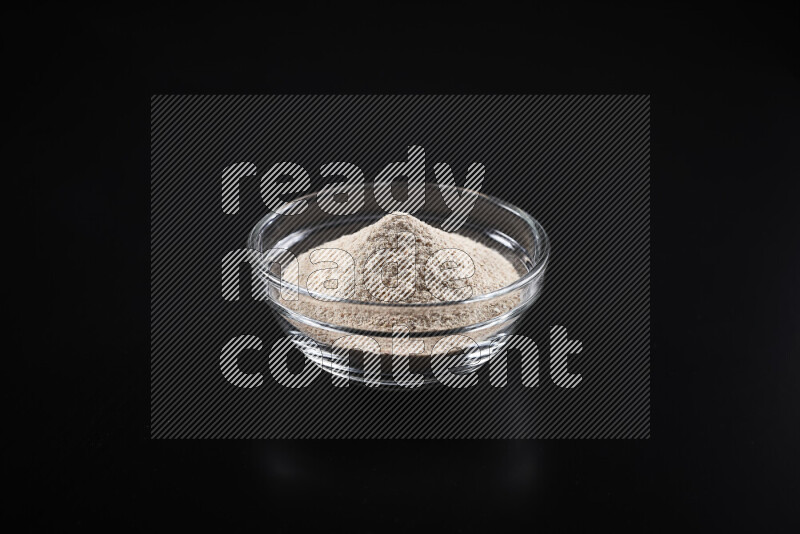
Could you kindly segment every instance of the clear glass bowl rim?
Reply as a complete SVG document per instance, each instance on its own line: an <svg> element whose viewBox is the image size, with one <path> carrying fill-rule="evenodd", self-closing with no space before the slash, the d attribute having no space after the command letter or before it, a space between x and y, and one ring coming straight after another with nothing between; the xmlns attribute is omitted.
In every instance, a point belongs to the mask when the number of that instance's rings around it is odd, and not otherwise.
<svg viewBox="0 0 800 534"><path fill-rule="evenodd" d="M501 297L536 281L547 265L550 253L550 246L549 239L542 225L525 211L511 204L489 195L461 187L438 184L432 184L440 189L450 189L481 197L487 201L513 214L523 221L536 236L540 246L541 254L534 262L531 269L521 277L511 284L489 293L475 296L459 301L448 301L425 303L381 302L365 301L332 297L328 295L319 295L302 287L286 282L269 271L261 271L271 285L281 289L294 292L320 300L360 306L370 306L388 308L429 308L453 306L461 306L472 303L489 300ZM258 222L250 233L248 239L248 247L255 251L260 244L260 237L266 228L276 220L285 215L280 211L275 211L265 216ZM308 200L316 197L316 192L296 198L295 201Z"/></svg>

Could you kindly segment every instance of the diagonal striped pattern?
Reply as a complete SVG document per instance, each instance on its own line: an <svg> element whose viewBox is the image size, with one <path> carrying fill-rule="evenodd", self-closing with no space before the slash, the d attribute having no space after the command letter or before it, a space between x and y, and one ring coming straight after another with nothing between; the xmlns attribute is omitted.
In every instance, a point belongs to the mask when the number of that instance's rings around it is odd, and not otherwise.
<svg viewBox="0 0 800 534"><path fill-rule="evenodd" d="M466 221L473 206L469 205L475 200L464 194L460 194L456 189L442 188L442 196L448 207L452 208L453 214L442 224L441 229L448 232L456 232ZM482 189L485 173L485 167L480 163L474 163L469 166L463 188L479 191ZM437 183L447 186L455 186L456 184L452 169L445 163L437 163L434 168L434 172Z"/></svg>
<svg viewBox="0 0 800 534"><path fill-rule="evenodd" d="M632 95L510 96L182 96L154 96L151 101L151 437L167 438L648 438L650 429L650 98ZM289 200L306 185L313 191L339 182L341 188L316 201L321 209L352 213L377 206L373 185L360 188L360 177L373 182L388 165L423 160L425 180L470 184L525 209L544 225L554 247L542 296L519 322L515 340L477 373L477 384L461 388L427 387L394 390L350 384L347 388L323 371L305 383L299 339L289 340L267 302L249 297L256 288L245 268L241 269L238 299L225 300L220 289L223 262L229 253L246 248L246 236L272 204ZM376 192L380 203L407 209L420 192L412 190L404 198L392 196L383 188ZM283 381L305 387L284 387L271 373L273 366ZM408 154L411 146L425 147L422 153ZM295 178L284 182L277 174L288 172Z"/></svg>

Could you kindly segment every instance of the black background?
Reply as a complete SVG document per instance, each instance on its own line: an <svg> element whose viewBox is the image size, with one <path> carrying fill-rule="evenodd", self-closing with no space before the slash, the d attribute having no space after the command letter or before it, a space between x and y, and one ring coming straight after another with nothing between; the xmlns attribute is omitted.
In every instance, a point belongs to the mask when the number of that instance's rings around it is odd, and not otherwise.
<svg viewBox="0 0 800 534"><path fill-rule="evenodd" d="M436 97L378 96L355 106L361 98L300 96L296 105L279 105L272 98L212 98L224 102L221 112L197 114L182 98L159 97L153 106L153 151L151 171L151 331L151 436L159 438L213 437L294 438L384 438L489 437L493 438L642 437L649 436L650 254L649 97L638 95L585 95L512 97L452 96ZM489 170L481 192L510 200L541 222L555 251L548 260L546 290L515 324L517 333L537 342L543 378L551 373L550 325L561 325L587 349L569 360L569 372L584 376L578 389L560 388L547 378L534 390L522 387L520 351L510 350L508 387L490 386L488 365L478 372L478 385L466 389L430 388L407 395L383 388L335 388L326 375L304 388L290 390L270 378L252 391L234 387L220 374L219 351L224 342L246 333L260 337L269 347L283 337L283 324L265 303L247 296L231 303L220 298L220 262L230 251L247 246L247 235L268 213L258 191L258 179L241 179L239 212L233 217L220 209L219 171L232 162L248 161L265 170L275 161L301 162L305 169L316 169L332 160L356 163L368 179L373 179L388 162L406 159L408 143L424 147L428 180L436 181L430 161L447 161L460 181L471 163L478 160ZM243 372L264 372L274 351L247 351L237 359ZM469 216L469 225L500 225L512 236L515 231L478 203ZM443 204L436 186L426 190L424 207L430 214ZM299 372L308 360L299 349L286 355L291 368ZM364 214L379 211L371 184L366 184ZM297 222L325 217L313 199ZM177 142L183 152L173 160L163 147ZM310 191L319 191L329 179L311 179ZM205 135L198 139L188 133L199 122ZM250 288L250 274L243 264L240 279ZM257 128L246 125L254 118L263 118ZM602 126L608 133L594 132L589 124ZM313 244L294 245L297 253ZM325 235L314 235L315 247ZM586 155L601 154L594 162Z"/></svg>
<svg viewBox="0 0 800 534"><path fill-rule="evenodd" d="M358 530L440 527L448 531L495 531L506 527L561 530L598 528L790 530L798 526L800 420L796 390L800 372L800 250L798 206L798 126L797 8L654 9L610 12L599 8L536 7L520 12L496 6L436 8L417 3L374 12L311 5L286 13L259 14L231 6L166 13L159 11L118 13L45 6L4 15L3 46L6 98L2 153L6 171L6 263L14 268L4 287L9 323L5 398L11 447L4 456L4 472L13 476L16 498L9 503L12 517L28 525L43 523L102 528L255 526L275 531L348 527ZM652 439L645 441L244 441L149 441L149 242L149 96L162 93L647 93L652 94Z"/></svg>

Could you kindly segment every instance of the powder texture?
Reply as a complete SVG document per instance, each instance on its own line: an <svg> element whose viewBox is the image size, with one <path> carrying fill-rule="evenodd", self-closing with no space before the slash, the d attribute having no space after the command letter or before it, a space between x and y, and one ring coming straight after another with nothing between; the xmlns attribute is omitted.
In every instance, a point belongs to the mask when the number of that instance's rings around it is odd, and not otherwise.
<svg viewBox="0 0 800 534"><path fill-rule="evenodd" d="M356 232L322 244L302 254L281 274L285 280L325 296L368 302L403 303L441 303L463 300L495 291L511 284L520 277L520 273L502 254L465 236L439 230L408 214L393 213ZM391 332L394 325L403 325L408 328L412 337L415 332L445 330L473 325L510 311L519 301L520 295L513 293L499 298L476 302L424 308L397 307L388 312L386 308L341 303L331 300L321 300L302 295L296 300L280 301L288 308L314 319L335 325L374 331ZM310 333L307 327L301 328L319 341L330 342L344 334L317 329ZM413 255L413 270L395 267L404 260L410 264L409 254ZM436 339L427 337L426 346ZM389 352L381 343L382 352Z"/></svg>

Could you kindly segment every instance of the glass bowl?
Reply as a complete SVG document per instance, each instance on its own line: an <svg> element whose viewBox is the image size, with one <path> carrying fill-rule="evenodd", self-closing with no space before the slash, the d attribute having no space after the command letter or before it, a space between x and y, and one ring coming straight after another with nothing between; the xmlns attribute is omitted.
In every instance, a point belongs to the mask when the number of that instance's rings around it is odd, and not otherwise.
<svg viewBox="0 0 800 534"><path fill-rule="evenodd" d="M439 229L451 214L440 193L450 188L475 205L457 232L496 250L512 263L521 277L509 285L493 292L457 301L425 303L389 302L368 302L321 295L281 277L280 265L285 263L288 251L297 256L322 244L370 225L387 215L372 200L354 215L332 215L320 209L313 193L293 202L307 202L306 208L299 214L288 204L260 220L249 236L248 247L263 254L256 270L266 298L277 314L282 327L294 344L314 363L331 374L367 384L409 387L440 382L444 372L456 376L472 373L503 349L505 339L513 332L516 322L540 294L549 255L549 242L543 227L524 211L499 199L460 187L426 184L425 204L412 216ZM392 318L393 327L375 326L370 317ZM331 308L336 308L336 317L347 317L346 325L331 319Z"/></svg>

